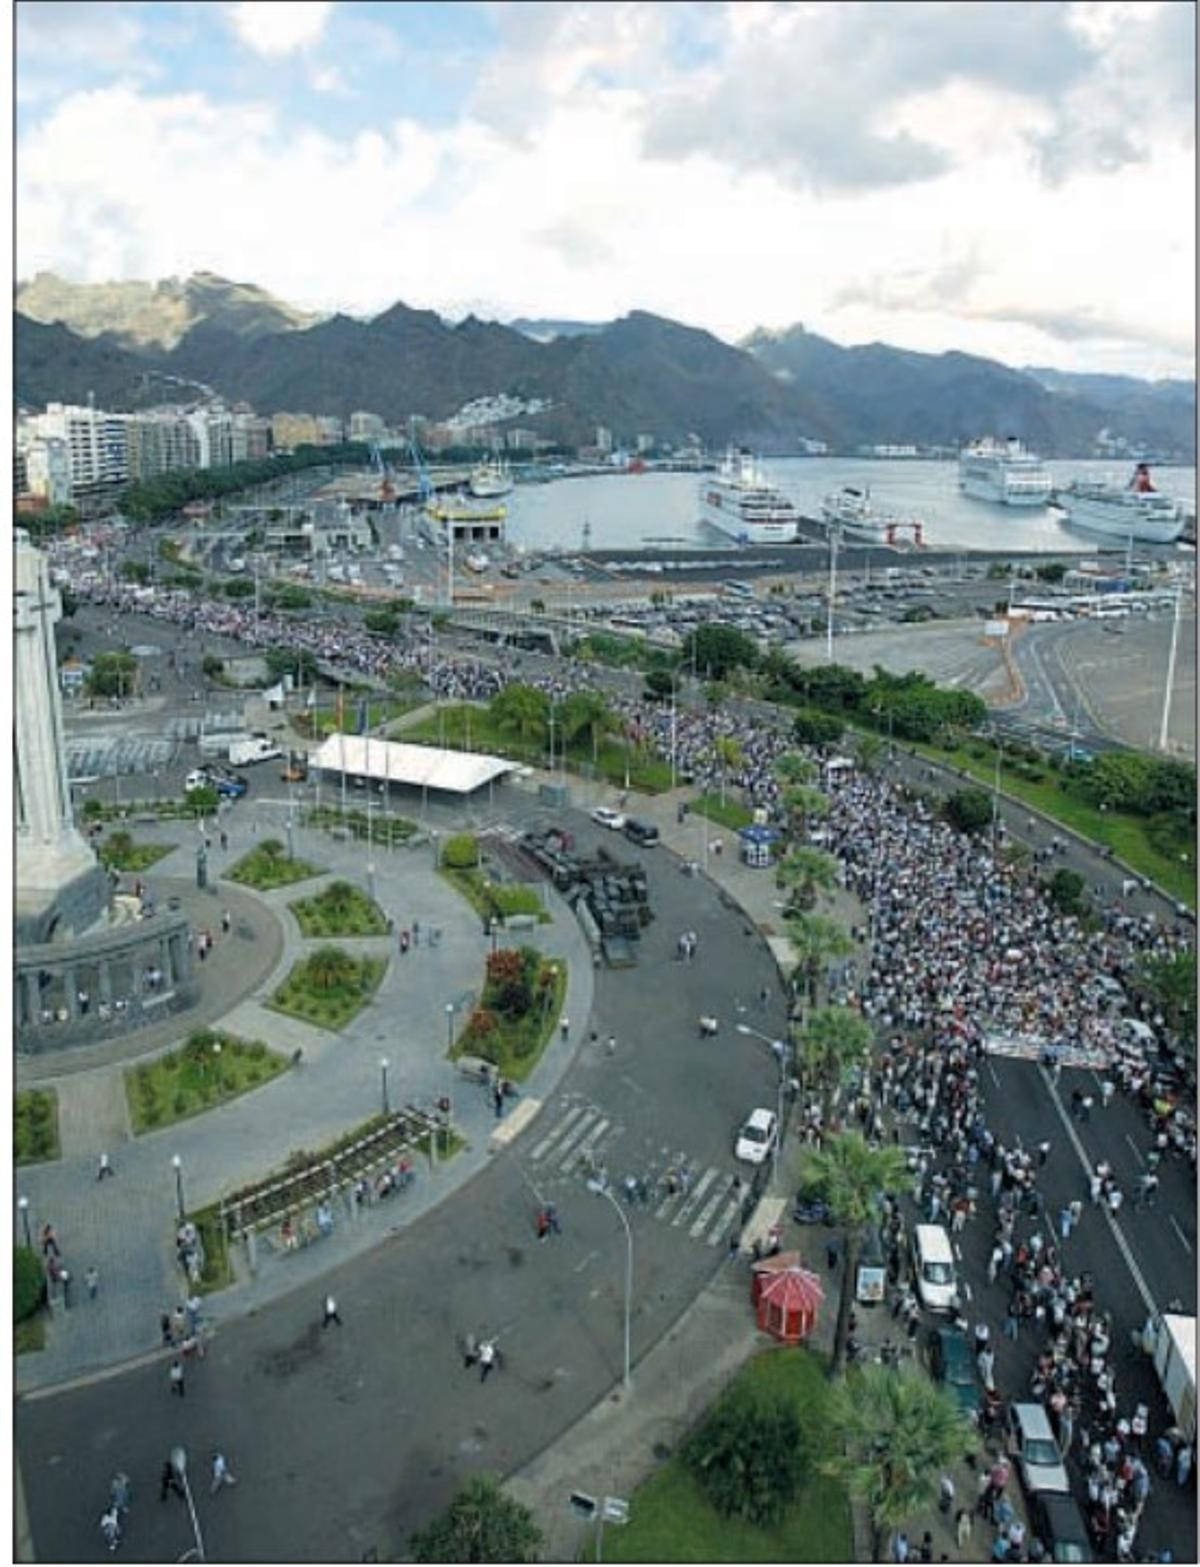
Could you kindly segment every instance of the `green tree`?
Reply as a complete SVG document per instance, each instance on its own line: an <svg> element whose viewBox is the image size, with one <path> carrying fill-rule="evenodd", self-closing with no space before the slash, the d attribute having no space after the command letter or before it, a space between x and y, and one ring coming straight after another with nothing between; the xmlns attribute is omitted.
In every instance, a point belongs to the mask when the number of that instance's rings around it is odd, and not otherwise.
<svg viewBox="0 0 1200 1567"><path fill-rule="evenodd" d="M427 1525L410 1536L409 1548L416 1563L523 1563L535 1561L543 1536L528 1508L505 1495L495 1477L478 1473L465 1481L447 1508Z"/></svg>
<svg viewBox="0 0 1200 1567"><path fill-rule="evenodd" d="M645 696L647 700L664 700L674 695L677 688L676 676L672 671L661 669L651 669L645 673Z"/></svg>
<svg viewBox="0 0 1200 1567"><path fill-rule="evenodd" d="M818 891L831 894L838 885L838 863L836 859L820 850L805 846L799 846L792 849L776 869L776 883L779 888L792 890L792 906L808 911L815 905Z"/></svg>
<svg viewBox="0 0 1200 1567"><path fill-rule="evenodd" d="M1058 868L1044 884L1049 900L1058 911L1066 915L1079 915L1087 906L1084 897L1085 883L1083 877L1077 873L1065 868Z"/></svg>
<svg viewBox="0 0 1200 1567"><path fill-rule="evenodd" d="M45 1274L40 1260L34 1250L21 1244L14 1246L13 1318L16 1323L25 1320L34 1314L43 1304L46 1292Z"/></svg>
<svg viewBox="0 0 1200 1567"><path fill-rule="evenodd" d="M1197 987L1196 954L1190 950L1183 950L1168 956L1150 956L1143 960L1140 973L1152 996L1161 1008L1168 1026L1179 1035L1189 1052L1194 1056L1196 1039Z"/></svg>
<svg viewBox="0 0 1200 1567"><path fill-rule="evenodd" d="M950 823L964 833L975 834L990 826L993 814L993 799L987 792L977 788L970 788L955 791L947 798L943 807L943 814Z"/></svg>
<svg viewBox="0 0 1200 1567"><path fill-rule="evenodd" d="M105 697L126 697L137 689L139 672L138 661L131 653L120 651L100 652L94 660L86 682L90 695Z"/></svg>
<svg viewBox="0 0 1200 1567"><path fill-rule="evenodd" d="M862 1228L877 1215L881 1198L885 1193L897 1193L910 1182L905 1152L893 1145L871 1146L858 1131L845 1131L826 1138L822 1146L805 1148L801 1160L801 1180L804 1187L826 1201L843 1233L845 1262L835 1335L834 1371L844 1369L850 1309L855 1287Z"/></svg>
<svg viewBox="0 0 1200 1567"><path fill-rule="evenodd" d="M759 663L758 647L755 640L731 626L709 622L695 628L685 637L680 650L681 667L690 668L709 679L722 680L738 667L753 671Z"/></svg>
<svg viewBox="0 0 1200 1567"><path fill-rule="evenodd" d="M978 1448L978 1436L945 1391L916 1370L873 1366L852 1372L831 1391L826 1430L836 1451L822 1465L826 1473L842 1482L868 1508L872 1529L873 1560L883 1560L888 1534L912 1518L928 1514L938 1496L941 1474Z"/></svg>
<svg viewBox="0 0 1200 1567"><path fill-rule="evenodd" d="M793 721L792 735L797 742L818 747L831 747L836 745L844 732L844 724L838 717L814 708L803 708L797 712Z"/></svg>
<svg viewBox="0 0 1200 1567"><path fill-rule="evenodd" d="M785 918L786 931L796 953L797 964L792 982L810 1003L815 1002L817 986L822 969L829 963L854 954L855 945L845 928L837 922L824 916L808 913L802 913Z"/></svg>
<svg viewBox="0 0 1200 1567"><path fill-rule="evenodd" d="M830 803L826 795L818 789L807 785L797 785L784 790L782 802L788 814L789 828L793 836L802 836L809 821L824 817L829 811Z"/></svg>
<svg viewBox="0 0 1200 1567"><path fill-rule="evenodd" d="M878 769L884 747L884 741L877 735L864 733L859 736L857 749L859 766L869 774L874 774Z"/></svg>
<svg viewBox="0 0 1200 1567"><path fill-rule="evenodd" d="M812 1010L799 1037L799 1058L806 1086L811 1081L818 1085L826 1120L829 1116L834 1092L848 1082L855 1070L869 1064L874 1041L874 1032L870 1024L858 1013L849 1008L838 1006L828 1006Z"/></svg>
<svg viewBox="0 0 1200 1567"><path fill-rule="evenodd" d="M363 621L364 628L370 632L392 639L401 628L401 618L395 607L387 607L369 610L364 614Z"/></svg>
<svg viewBox="0 0 1200 1567"><path fill-rule="evenodd" d="M511 684L498 693L489 703L489 713L499 728L517 734L520 739L527 741L544 737L548 731L550 712L550 701L546 693L535 687L522 684Z"/></svg>
<svg viewBox="0 0 1200 1567"><path fill-rule="evenodd" d="M600 692L593 690L580 690L568 696L561 708L561 722L564 736L568 742L586 741L595 750L604 734L611 731L619 721L608 702Z"/></svg>
<svg viewBox="0 0 1200 1567"><path fill-rule="evenodd" d="M280 682L285 675L290 675L297 686L306 686L314 684L318 675L318 660L309 648L299 646L277 647L267 648L263 656L272 682Z"/></svg>
<svg viewBox="0 0 1200 1567"><path fill-rule="evenodd" d="M221 585L221 590L226 598L233 600L242 600L252 598L255 593L255 585L251 580L241 577L232 577L225 580Z"/></svg>
<svg viewBox="0 0 1200 1567"><path fill-rule="evenodd" d="M309 955L306 964L307 981L314 990L327 991L347 987L353 984L358 976L358 967L354 958L346 950L333 946L322 946Z"/></svg>
<svg viewBox="0 0 1200 1567"><path fill-rule="evenodd" d="M744 766L745 760L743 748L737 740L730 736L717 736L715 748L720 766L720 795L722 806L725 802L726 784L728 772L737 772Z"/></svg>
<svg viewBox="0 0 1200 1567"><path fill-rule="evenodd" d="M216 815L219 805L219 796L215 787L204 785L185 792L184 802L188 810L194 817L207 817Z"/></svg>
<svg viewBox="0 0 1200 1567"><path fill-rule="evenodd" d="M759 1527L768 1528L777 1522L794 1498L809 1461L814 1434L793 1400L782 1390L770 1390L757 1396L744 1386L725 1396L701 1426L685 1441L680 1455L716 1511L725 1518L741 1518Z"/></svg>
<svg viewBox="0 0 1200 1567"><path fill-rule="evenodd" d="M146 563L128 559L121 561L118 567L118 574L123 578L141 585L146 584L150 579L150 568Z"/></svg>
<svg viewBox="0 0 1200 1567"><path fill-rule="evenodd" d="M815 762L797 752L789 751L781 754L774 763L774 772L781 781L790 785L802 785L811 784L819 774L819 768Z"/></svg>
<svg viewBox="0 0 1200 1567"><path fill-rule="evenodd" d="M202 661L202 672L207 679L216 681L221 679L225 671L224 659L214 655L205 655Z"/></svg>

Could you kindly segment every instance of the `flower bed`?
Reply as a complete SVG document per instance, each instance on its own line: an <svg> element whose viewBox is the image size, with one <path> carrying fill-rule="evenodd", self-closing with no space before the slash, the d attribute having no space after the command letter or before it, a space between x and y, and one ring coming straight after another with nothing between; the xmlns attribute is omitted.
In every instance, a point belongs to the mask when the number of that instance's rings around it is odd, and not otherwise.
<svg viewBox="0 0 1200 1567"><path fill-rule="evenodd" d="M339 880L332 883L322 892L308 899L299 900L288 905L299 923L303 935L309 939L326 938L334 936L371 936L388 934L392 924L376 903L348 882Z"/></svg>
<svg viewBox="0 0 1200 1567"><path fill-rule="evenodd" d="M329 1030L338 1031L365 1006L379 985L387 966L387 958L356 957L340 948L325 946L296 964L268 1003L273 1009Z"/></svg>
<svg viewBox="0 0 1200 1567"><path fill-rule="evenodd" d="M223 1032L204 1029L195 1031L183 1046L124 1072L125 1088L134 1135L160 1128L201 1113L264 1084L287 1069L291 1058L269 1049L263 1041L247 1041Z"/></svg>
<svg viewBox="0 0 1200 1567"><path fill-rule="evenodd" d="M230 880L263 892L322 875L321 868L301 859L288 857L282 844L277 840L266 840L239 860L226 874Z"/></svg>

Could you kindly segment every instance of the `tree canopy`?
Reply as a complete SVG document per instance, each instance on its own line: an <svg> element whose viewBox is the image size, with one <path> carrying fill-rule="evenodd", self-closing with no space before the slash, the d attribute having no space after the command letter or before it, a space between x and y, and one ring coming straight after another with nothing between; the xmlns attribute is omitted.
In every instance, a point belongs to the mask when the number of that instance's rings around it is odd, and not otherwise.
<svg viewBox="0 0 1200 1567"><path fill-rule="evenodd" d="M496 1478L480 1473L467 1478L447 1508L422 1529L413 1532L409 1544L414 1561L421 1563L523 1563L535 1561L543 1536L528 1508L504 1494Z"/></svg>
<svg viewBox="0 0 1200 1567"><path fill-rule="evenodd" d="M732 626L709 622L694 628L685 638L680 650L680 666L686 668L693 668L707 679L721 681L737 668L752 670L759 664L759 650L755 640Z"/></svg>

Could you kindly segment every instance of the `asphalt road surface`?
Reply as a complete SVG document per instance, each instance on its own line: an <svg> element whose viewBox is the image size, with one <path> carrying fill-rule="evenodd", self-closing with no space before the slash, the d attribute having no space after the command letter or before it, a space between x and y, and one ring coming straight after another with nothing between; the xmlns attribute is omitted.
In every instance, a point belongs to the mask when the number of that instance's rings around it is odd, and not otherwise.
<svg viewBox="0 0 1200 1567"><path fill-rule="evenodd" d="M741 918L662 850L638 851L621 840L618 855L645 859L656 918L645 934L636 970L598 974L593 1020L601 1043L582 1042L575 1065L529 1131L446 1204L328 1280L345 1325L321 1329L322 1290L304 1289L250 1318L222 1324L204 1362L189 1366L185 1399L169 1394L166 1359L18 1407L18 1447L38 1559L92 1561L101 1551L98 1523L112 1473L121 1468L132 1477L136 1497L121 1553L132 1560L176 1560L192 1542L184 1504L157 1499L158 1472L171 1446L183 1443L196 1476L197 1508L210 1560L353 1560L402 1554L407 1533L445 1505L464 1475L484 1467L504 1474L537 1452L621 1380L625 1250L624 1229L608 1201L587 1191L573 1152L587 1144L618 1183L627 1172L653 1181L684 1158L694 1181L687 1198L628 1211L635 1247L632 1332L634 1362L667 1329L724 1260L734 1218L732 1142L739 1124L753 1105L775 1105L777 1075L769 1049L734 1030L740 1018L772 1037L783 1024L783 1004L769 957ZM506 1364L485 1384L463 1365L458 1341L467 1332L496 1335ZM205 1479L212 1451L220 1446L240 1484L210 1499ZM538 1243L532 1226L536 1207L546 1198L557 1202L564 1233ZM675 959L676 936L687 927L699 934L697 961L686 966ZM705 1012L722 1020L718 1038L700 1041L696 1020ZM577 817L580 841L614 843Z"/></svg>

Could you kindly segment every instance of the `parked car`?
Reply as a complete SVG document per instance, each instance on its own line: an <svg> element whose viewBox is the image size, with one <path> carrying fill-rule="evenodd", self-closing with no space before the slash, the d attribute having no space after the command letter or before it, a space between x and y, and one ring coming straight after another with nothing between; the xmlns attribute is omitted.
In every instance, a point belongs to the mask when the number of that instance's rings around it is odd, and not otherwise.
<svg viewBox="0 0 1200 1567"><path fill-rule="evenodd" d="M824 1200L805 1195L801 1190L796 1196L791 1215L794 1222L801 1224L818 1224L828 1226L833 1224L832 1211Z"/></svg>
<svg viewBox="0 0 1200 1567"><path fill-rule="evenodd" d="M644 846L650 846L658 843L660 836L658 826L633 818L627 818L624 824L624 832L629 839Z"/></svg>
<svg viewBox="0 0 1200 1567"><path fill-rule="evenodd" d="M777 1131L775 1112L764 1108L756 1108L751 1113L738 1135L735 1145L735 1158L743 1162L762 1165L774 1147Z"/></svg>
<svg viewBox="0 0 1200 1567"><path fill-rule="evenodd" d="M1017 1403L1010 1406L1008 1439L1010 1449L1015 1457L1023 1485L1030 1494L1045 1492L1069 1494L1070 1487L1062 1456L1045 1408L1041 1404Z"/></svg>
<svg viewBox="0 0 1200 1567"><path fill-rule="evenodd" d="M624 814L612 808L598 805L591 813L592 821L611 830L619 831L625 828L627 823Z"/></svg>
<svg viewBox="0 0 1200 1567"><path fill-rule="evenodd" d="M965 1332L949 1326L932 1328L927 1342L931 1376L949 1392L960 1410L974 1419L978 1419L981 1403L981 1393L974 1351Z"/></svg>
<svg viewBox="0 0 1200 1567"><path fill-rule="evenodd" d="M1064 1564L1089 1563L1095 1561L1087 1528L1072 1496L1049 1492L1031 1495L1029 1499L1029 1516L1030 1534L1038 1537L1047 1552L1047 1561Z"/></svg>

